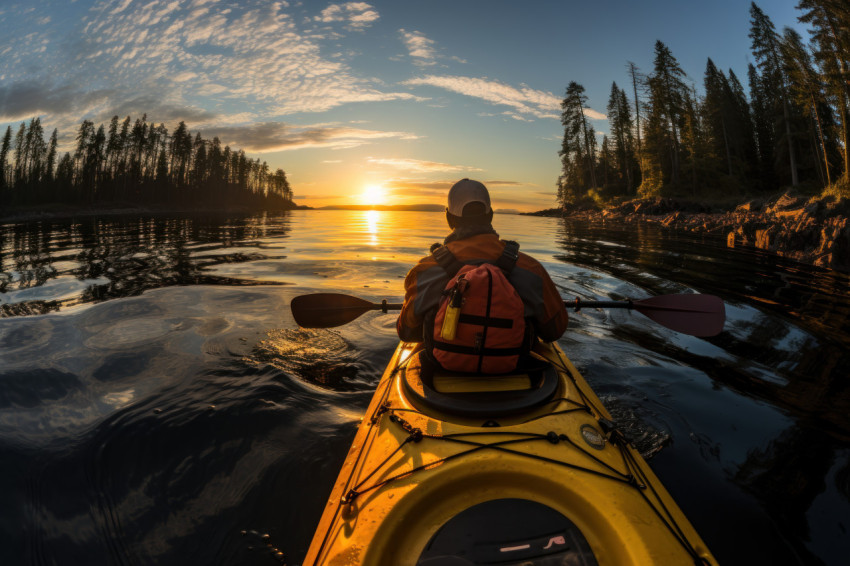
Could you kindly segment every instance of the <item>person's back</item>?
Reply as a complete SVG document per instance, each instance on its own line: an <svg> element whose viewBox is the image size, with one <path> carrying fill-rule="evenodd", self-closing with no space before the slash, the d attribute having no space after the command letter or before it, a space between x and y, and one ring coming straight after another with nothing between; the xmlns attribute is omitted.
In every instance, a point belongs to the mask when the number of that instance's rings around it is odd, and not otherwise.
<svg viewBox="0 0 850 566"><path fill-rule="evenodd" d="M534 335L545 341L556 341L567 328L567 312L557 289L543 266L528 255L517 251L517 243L501 241L491 225L493 215L488 191L483 184L464 178L453 186L448 194L447 220L452 231L441 246L433 245L431 255L424 258L410 270L405 281L405 301L397 323L398 334L402 340L416 342L425 341L429 350L442 348L459 352L469 348L476 349L482 354L502 355L485 342L491 321L485 317L466 314L457 324L479 324L479 331L460 334L477 338L470 344L457 344L440 339L442 328L434 328L434 321L442 311L450 307L447 302L452 289L446 289L449 284L456 289L458 274L465 265L493 264L498 266L520 297L524 307L523 315ZM494 296L501 302L506 302L508 290ZM504 366L504 372L514 368ZM527 336L519 340L529 341Z"/></svg>

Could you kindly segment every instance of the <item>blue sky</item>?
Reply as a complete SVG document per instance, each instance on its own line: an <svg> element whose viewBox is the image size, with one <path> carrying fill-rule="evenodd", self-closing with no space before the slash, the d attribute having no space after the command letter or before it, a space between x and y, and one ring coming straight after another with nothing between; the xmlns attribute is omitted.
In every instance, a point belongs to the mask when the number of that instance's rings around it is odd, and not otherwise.
<svg viewBox="0 0 850 566"><path fill-rule="evenodd" d="M209 140L214 136L287 172L298 202L315 206L353 202L442 202L447 188L460 177L472 177L489 184L496 208L534 210L554 206L560 140L559 103L568 82L577 81L588 90L591 123L601 133L609 131L605 113L612 81L627 87L626 62L632 61L649 73L656 39L665 41L699 90L708 56L722 69L732 69L745 85L749 53L749 0L599 0L594 2L567 0L399 0L360 2L233 0L31 0L24 2L0 0L0 126L40 116L48 134L56 127L67 151L83 118L106 124L112 115L139 117L143 113L172 130L181 119ZM763 0L759 4L777 26L796 25L796 0Z"/></svg>

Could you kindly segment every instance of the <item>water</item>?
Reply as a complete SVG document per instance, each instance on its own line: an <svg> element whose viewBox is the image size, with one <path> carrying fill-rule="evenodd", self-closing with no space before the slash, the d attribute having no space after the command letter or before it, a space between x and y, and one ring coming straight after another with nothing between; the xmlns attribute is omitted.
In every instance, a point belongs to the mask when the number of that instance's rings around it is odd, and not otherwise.
<svg viewBox="0 0 850 566"><path fill-rule="evenodd" d="M280 216L196 218L114 218L1 225L0 239L0 564L277 564L270 548L283 550L288 564L299 564L373 389L397 342L393 315L371 313L335 331L298 330L287 307L292 296L313 291L339 291L374 300L400 301L405 273L446 230L441 213L297 211ZM850 550L850 322L850 278L745 249L726 249L723 241L643 227L625 229L575 224L555 219L499 215L496 230L545 264L565 298L607 299L693 291L714 293L726 300L728 320L722 335L703 340L673 333L636 314L615 310L574 313L561 344L645 456L722 564L845 564Z"/></svg>

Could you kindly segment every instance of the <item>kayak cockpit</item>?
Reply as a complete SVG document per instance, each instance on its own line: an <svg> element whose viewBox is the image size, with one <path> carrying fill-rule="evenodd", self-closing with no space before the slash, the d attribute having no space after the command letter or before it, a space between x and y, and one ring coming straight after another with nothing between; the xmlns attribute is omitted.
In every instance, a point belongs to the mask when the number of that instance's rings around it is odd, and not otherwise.
<svg viewBox="0 0 850 566"><path fill-rule="evenodd" d="M595 566L597 561L585 537L574 523L557 511L541 503L524 499L505 498L483 502L463 510L444 524L430 540L417 561L417 566L470 566L483 564L551 566L560 566L566 564L580 566Z"/></svg>
<svg viewBox="0 0 850 566"><path fill-rule="evenodd" d="M505 375L479 375L447 372L429 362L427 357L420 352L414 354L401 370L400 380L403 392L410 402L420 410L429 413L437 412L442 414L469 419L483 419L488 421L531 412L550 402L556 397L561 381L555 368L545 360L530 356L523 360L516 371Z"/></svg>

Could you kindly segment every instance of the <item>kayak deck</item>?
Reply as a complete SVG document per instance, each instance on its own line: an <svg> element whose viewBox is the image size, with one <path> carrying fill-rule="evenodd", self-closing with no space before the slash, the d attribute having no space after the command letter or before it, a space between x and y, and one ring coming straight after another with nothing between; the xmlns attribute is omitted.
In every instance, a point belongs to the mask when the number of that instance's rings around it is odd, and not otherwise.
<svg viewBox="0 0 850 566"><path fill-rule="evenodd" d="M419 345L401 343L380 382L339 475L303 565L365 565L424 566L432 564L555 564L556 553L573 552L571 564L717 564L711 553L647 464L614 426L602 404L557 345L540 343L534 353L557 370L555 388L547 397L519 410L504 410L494 419L448 405L448 412L440 412L440 404L425 403L406 374ZM481 391L459 397L498 395ZM489 378L484 378L462 387L478 387ZM539 516L540 528L530 526ZM450 379L437 388L447 389Z"/></svg>

